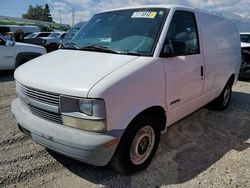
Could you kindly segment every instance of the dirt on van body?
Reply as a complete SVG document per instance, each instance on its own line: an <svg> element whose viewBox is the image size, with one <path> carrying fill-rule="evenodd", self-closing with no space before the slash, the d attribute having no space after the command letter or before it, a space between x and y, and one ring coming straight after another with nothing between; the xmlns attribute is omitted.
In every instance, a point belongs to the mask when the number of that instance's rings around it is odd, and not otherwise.
<svg viewBox="0 0 250 188"><path fill-rule="evenodd" d="M156 155L148 168L131 176L127 176L121 175L112 170L110 166L102 167L96 167L78 162L74 160L46 150L21 133L16 126L10 110L11 101L16 97L15 92L15 85L12 72L0 72L0 187L90 187L196 187L250 187L250 82L239 82L234 86L231 103L228 109L221 112L217 111L213 111L203 108L170 127L166 133L162 135L161 142Z"/></svg>

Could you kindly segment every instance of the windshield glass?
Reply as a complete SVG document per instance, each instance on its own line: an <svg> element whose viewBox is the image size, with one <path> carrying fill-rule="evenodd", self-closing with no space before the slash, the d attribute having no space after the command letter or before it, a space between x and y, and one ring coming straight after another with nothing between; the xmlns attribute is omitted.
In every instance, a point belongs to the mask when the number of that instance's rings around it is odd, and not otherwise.
<svg viewBox="0 0 250 188"><path fill-rule="evenodd" d="M242 34L240 35L241 39L241 43L242 42L250 43L250 34Z"/></svg>
<svg viewBox="0 0 250 188"><path fill-rule="evenodd" d="M58 38L60 34L61 33L54 33L56 32L49 34L48 37L53 37Z"/></svg>
<svg viewBox="0 0 250 188"><path fill-rule="evenodd" d="M84 49L84 47L91 46L104 47L108 49L113 50L132 53L140 55L144 55L148 56L153 54L153 51L157 41L167 14L169 10L157 8L145 8L143 9L139 9L123 10L108 12L101 13L93 16L91 20L75 35L71 41L74 44L80 49Z"/></svg>

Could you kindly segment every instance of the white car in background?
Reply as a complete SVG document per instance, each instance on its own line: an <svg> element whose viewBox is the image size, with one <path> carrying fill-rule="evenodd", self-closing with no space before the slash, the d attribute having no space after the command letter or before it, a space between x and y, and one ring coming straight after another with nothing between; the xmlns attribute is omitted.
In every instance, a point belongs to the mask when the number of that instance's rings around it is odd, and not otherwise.
<svg viewBox="0 0 250 188"><path fill-rule="evenodd" d="M45 48L40 46L16 42L9 40L3 36L1 34L0 36L0 70L10 70L14 69L28 61L42 55L46 53L46 52Z"/></svg>
<svg viewBox="0 0 250 188"><path fill-rule="evenodd" d="M39 38L43 39L43 44L46 45L54 43L59 44L61 44L62 40L67 33L68 32L64 32L65 31L61 32L54 32L49 35L46 37L41 37Z"/></svg>
<svg viewBox="0 0 250 188"><path fill-rule="evenodd" d="M31 33L25 37L23 38L25 39L29 39L42 37L46 37L52 33L50 32L35 32Z"/></svg>
<svg viewBox="0 0 250 188"><path fill-rule="evenodd" d="M47 50L49 52L56 50L62 43L62 41L64 37L67 33L68 32L54 32L52 33L46 37L39 37L41 40L42 47L43 45Z"/></svg>
<svg viewBox="0 0 250 188"><path fill-rule="evenodd" d="M241 42L241 47L242 59L241 70L240 68L239 78L248 79L250 79L250 32L242 32L241 34L240 32Z"/></svg>
<svg viewBox="0 0 250 188"><path fill-rule="evenodd" d="M43 46L42 45L42 39L39 37L46 37L52 33L53 32L36 32L32 33L28 35L25 37L24 38L22 41L24 43L32 44L37 45Z"/></svg>

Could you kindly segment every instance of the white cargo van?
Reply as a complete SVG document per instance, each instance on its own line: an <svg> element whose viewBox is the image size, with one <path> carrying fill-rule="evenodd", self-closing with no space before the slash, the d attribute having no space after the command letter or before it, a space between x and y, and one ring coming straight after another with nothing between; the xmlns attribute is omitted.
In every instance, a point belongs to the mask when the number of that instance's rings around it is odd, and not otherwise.
<svg viewBox="0 0 250 188"><path fill-rule="evenodd" d="M113 10L96 14L77 34L73 39L59 50L40 57L25 64L15 71L16 87L18 98L13 101L11 108L20 130L30 135L35 142L62 154L93 165L102 166L110 162L114 169L123 173L131 173L146 168L156 151L160 138L160 133L166 131L168 126L212 101L214 107L221 110L226 108L230 100L232 86L236 82L241 62L239 33L233 23L204 11L186 7L157 5Z"/></svg>

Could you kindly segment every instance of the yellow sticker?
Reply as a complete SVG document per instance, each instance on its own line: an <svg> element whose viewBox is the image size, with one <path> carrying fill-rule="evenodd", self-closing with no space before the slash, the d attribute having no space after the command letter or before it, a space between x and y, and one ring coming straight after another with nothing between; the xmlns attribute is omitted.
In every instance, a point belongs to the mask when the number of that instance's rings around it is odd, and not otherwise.
<svg viewBox="0 0 250 188"><path fill-rule="evenodd" d="M139 12L134 12L132 16L130 17L133 18L148 18L152 19L155 18L156 14L157 16L157 12L146 11L143 11Z"/></svg>
<svg viewBox="0 0 250 188"><path fill-rule="evenodd" d="M156 16L157 12L151 12L150 14L150 18L154 18Z"/></svg>

